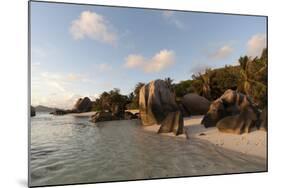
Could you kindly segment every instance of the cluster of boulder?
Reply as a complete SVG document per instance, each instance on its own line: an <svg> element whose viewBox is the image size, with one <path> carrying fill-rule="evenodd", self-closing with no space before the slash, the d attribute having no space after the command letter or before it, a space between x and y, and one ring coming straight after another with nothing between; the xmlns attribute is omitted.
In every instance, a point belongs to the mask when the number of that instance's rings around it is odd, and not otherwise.
<svg viewBox="0 0 281 188"><path fill-rule="evenodd" d="M128 111L125 111L121 113L117 114L111 111L100 111L102 112L98 112L92 116L91 115L90 121L95 123L100 122L106 121L121 120L128 120L137 119L139 118L138 113L136 114L134 114Z"/></svg>
<svg viewBox="0 0 281 188"><path fill-rule="evenodd" d="M239 134L248 133L255 129L262 129L267 130L267 109L259 110L256 104L252 101L250 97L236 91L229 89L220 97L212 102L211 102L205 98L194 93L186 94L180 101L176 101L175 94L170 89L167 83L162 80L154 80L142 87L139 92L139 113L135 114L125 110L126 109L125 105L117 104L110 104L108 109L97 113L90 118L90 121L95 122L118 120L142 119L141 120L143 126L160 125L157 133L166 133L173 132L175 135L184 134L184 124L183 117L194 115L204 115L201 123L207 128L210 127L217 127L219 131L223 132ZM64 110L56 109L52 114L59 115L63 115L69 113L78 113L91 111L93 103L88 97L80 98L75 104L73 109L69 110ZM31 108L31 115L33 115L32 106Z"/></svg>
<svg viewBox="0 0 281 188"><path fill-rule="evenodd" d="M229 89L220 97L211 103L208 111L205 115L201 123L207 128L217 126L218 130L222 132L240 134L244 133L248 133L256 129L262 129L267 130L267 110L259 110L257 106L251 99L251 98L243 94Z"/></svg>
<svg viewBox="0 0 281 188"><path fill-rule="evenodd" d="M183 119L184 116L197 115L205 115L201 123L207 128L210 127L217 127L219 131L238 134L247 133L255 129L262 129L267 130L267 109L260 111L255 103L247 96L241 93L229 89L220 97L211 103L210 101L203 97L193 93L185 95L180 102L176 102L175 96L166 83L162 80L155 80L141 87L139 94L139 106L141 122L143 126L148 126L157 124L160 125L158 133L167 133L172 132L176 135L182 134L184 132Z"/></svg>

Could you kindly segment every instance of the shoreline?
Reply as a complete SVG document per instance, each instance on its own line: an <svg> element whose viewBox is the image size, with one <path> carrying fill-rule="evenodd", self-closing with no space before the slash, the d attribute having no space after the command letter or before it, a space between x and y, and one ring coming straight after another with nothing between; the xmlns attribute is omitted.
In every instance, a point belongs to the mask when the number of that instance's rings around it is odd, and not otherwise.
<svg viewBox="0 0 281 188"><path fill-rule="evenodd" d="M71 115L77 117L90 117L96 114L98 112L94 111L90 111L92 112L88 112L76 113L70 113L66 115ZM138 109L135 109L131 110L125 110L125 112L130 112L134 114L139 113L139 110Z"/></svg>
<svg viewBox="0 0 281 188"><path fill-rule="evenodd" d="M220 133L216 127L206 128L200 124L203 116L192 116L184 118L184 132L187 133L188 137L187 139L186 134L183 134L176 136L172 133L161 133L160 135L164 136L168 136L178 138L186 139L190 141L195 141L198 139L210 142L216 146L230 150L266 159L267 155L267 135L266 131L256 130L252 132L239 135L227 133ZM154 125L150 126L143 126L143 130L155 133L157 133L161 125Z"/></svg>
<svg viewBox="0 0 281 188"><path fill-rule="evenodd" d="M66 115L70 115L76 117L90 117L96 114L98 112L94 111L90 111L92 112L88 112L76 113L70 113Z"/></svg>
<svg viewBox="0 0 281 188"><path fill-rule="evenodd" d="M217 128L215 127L206 128L200 123L203 117L204 116L193 116L189 117L184 117L184 134L176 136L172 133L160 133L159 136L167 136L176 138L187 139L188 141L192 141L201 140L206 141L218 147L219 147L250 155L266 159L267 155L267 132L260 130L256 130L250 133L246 133L239 135L235 134L225 133L219 132ZM156 124L149 126L142 126L143 130L157 134L160 127L161 126ZM91 112L77 113L73 113L67 114L76 117L90 117L97 113L93 111ZM137 114L138 110L125 110Z"/></svg>

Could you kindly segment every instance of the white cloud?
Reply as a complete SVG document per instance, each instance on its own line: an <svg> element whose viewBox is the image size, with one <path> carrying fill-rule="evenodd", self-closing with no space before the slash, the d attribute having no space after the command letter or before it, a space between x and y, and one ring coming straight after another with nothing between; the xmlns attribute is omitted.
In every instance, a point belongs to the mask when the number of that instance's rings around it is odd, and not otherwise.
<svg viewBox="0 0 281 188"><path fill-rule="evenodd" d="M128 68L139 68L145 72L148 73L152 73L159 72L167 68L175 63L175 55L173 51L171 50L162 50L156 54L151 58L147 59L140 55L136 55L132 54L130 55L126 58L125 67Z"/></svg>
<svg viewBox="0 0 281 188"><path fill-rule="evenodd" d="M133 54L129 55L126 59L125 67L128 68L134 68L142 66L145 62L145 60L143 56L139 55L136 55Z"/></svg>
<svg viewBox="0 0 281 188"><path fill-rule="evenodd" d="M176 17L173 11L163 11L162 14L163 18L170 23L174 25L179 29L185 29L186 27L186 25Z"/></svg>
<svg viewBox="0 0 281 188"><path fill-rule="evenodd" d="M224 59L230 56L234 50L233 49L230 45L225 45L219 48L214 52L209 55L209 57L213 59L218 60Z"/></svg>
<svg viewBox="0 0 281 188"><path fill-rule="evenodd" d="M259 56L261 55L262 51L266 46L266 35L264 34L257 34L253 36L252 36L247 43L247 55L254 57Z"/></svg>
<svg viewBox="0 0 281 188"><path fill-rule="evenodd" d="M91 39L95 40L114 45L116 43L117 39L117 35L109 28L111 27L109 22L101 15L94 12L88 11L83 11L80 15L80 17L72 22L70 29L70 32L74 39L83 39L87 37Z"/></svg>

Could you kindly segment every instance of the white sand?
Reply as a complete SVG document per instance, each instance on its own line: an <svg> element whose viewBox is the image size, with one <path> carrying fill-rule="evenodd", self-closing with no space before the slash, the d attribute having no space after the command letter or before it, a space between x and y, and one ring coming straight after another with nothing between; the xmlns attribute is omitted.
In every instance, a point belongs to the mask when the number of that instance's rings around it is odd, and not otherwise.
<svg viewBox="0 0 281 188"><path fill-rule="evenodd" d="M217 128L215 127L210 128L206 128L202 125L200 123L202 119L202 116L193 116L184 119L184 123L185 131L188 135L188 139L192 140L201 139L210 142L215 145L231 150L251 155L260 157L265 159L267 155L267 132L258 130L240 135L219 132ZM154 125L152 126L148 126L144 127L144 131L145 130L153 132L157 132L160 127L159 125ZM160 135L170 136L174 136L174 133L163 133ZM176 137L185 138L186 140L186 135L183 134Z"/></svg>

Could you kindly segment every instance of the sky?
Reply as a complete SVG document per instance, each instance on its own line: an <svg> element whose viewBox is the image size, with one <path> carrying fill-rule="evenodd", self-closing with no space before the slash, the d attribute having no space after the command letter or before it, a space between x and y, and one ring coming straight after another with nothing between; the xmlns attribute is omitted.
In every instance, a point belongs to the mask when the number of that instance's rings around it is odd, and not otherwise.
<svg viewBox="0 0 281 188"><path fill-rule="evenodd" d="M176 83L182 80L190 79L191 75L203 71L207 68L214 68L237 64L238 58L244 55L255 57L260 55L261 51L266 45L266 17L217 14L144 9L66 4L61 4L37 2L31 2L31 11L30 18L31 28L30 32L31 52L31 104L35 106L40 105L62 108L71 108L78 98L87 96L94 100L104 91L108 91L114 88L119 88L122 94L128 94L133 91L135 85L139 82L148 82L155 79L163 79L169 76Z"/></svg>

